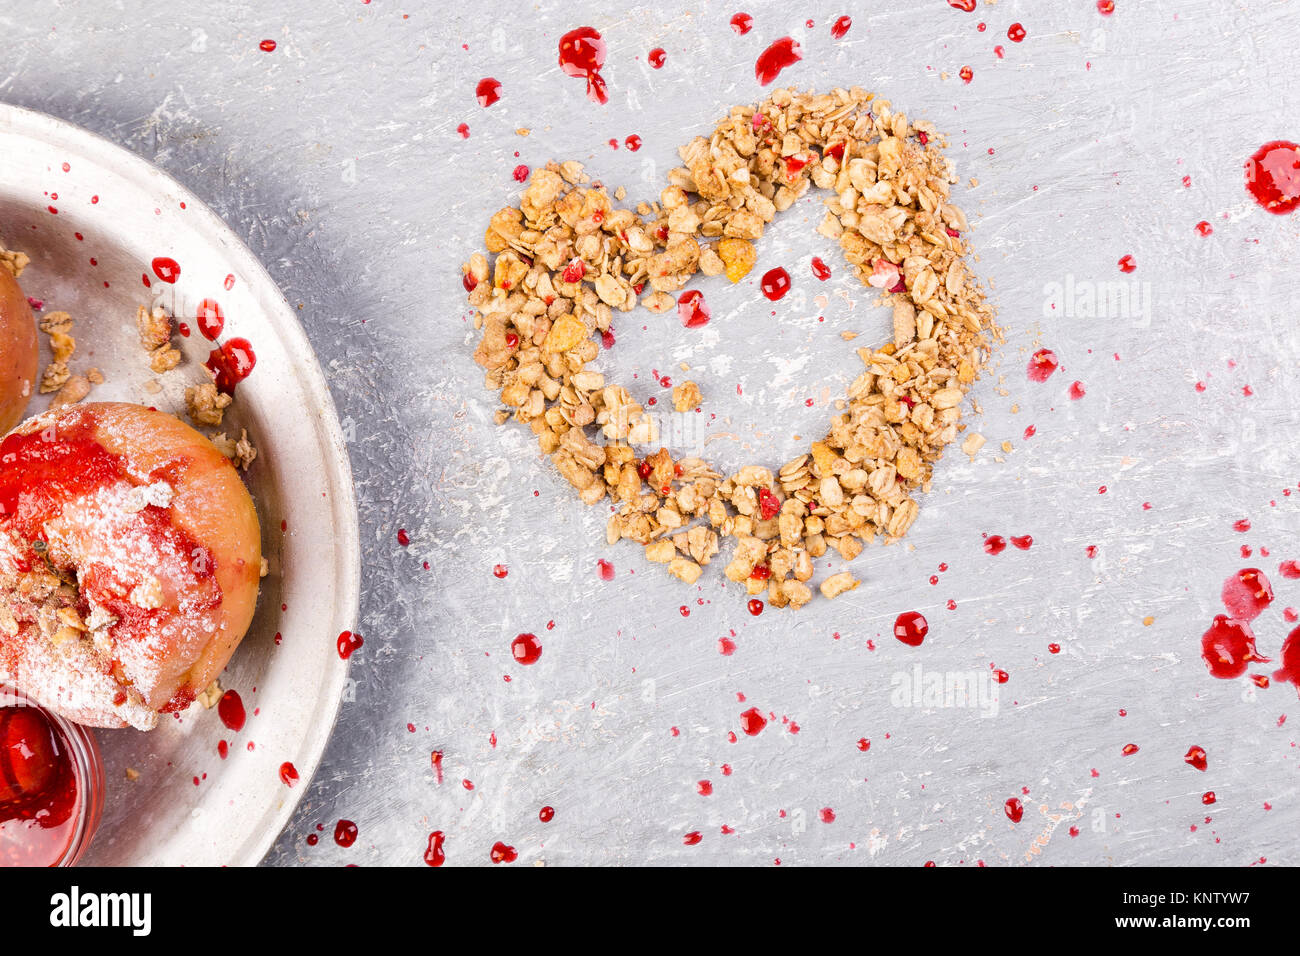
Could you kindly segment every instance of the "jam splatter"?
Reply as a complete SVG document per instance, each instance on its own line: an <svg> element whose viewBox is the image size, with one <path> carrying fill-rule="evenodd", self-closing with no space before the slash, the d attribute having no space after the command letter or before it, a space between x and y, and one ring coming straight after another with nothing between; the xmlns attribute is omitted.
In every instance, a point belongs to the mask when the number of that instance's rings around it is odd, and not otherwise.
<svg viewBox="0 0 1300 956"><path fill-rule="evenodd" d="M277 49L277 42L272 39L265 39L259 42L259 49L264 52L268 53L273 52Z"/></svg>
<svg viewBox="0 0 1300 956"><path fill-rule="evenodd" d="M1225 580L1221 593L1223 603L1233 618L1242 621L1252 621L1273 602L1274 596L1271 584L1267 578L1258 568L1246 568L1235 573Z"/></svg>
<svg viewBox="0 0 1300 956"><path fill-rule="evenodd" d="M256 355L249 341L243 338L232 338L218 348L211 351L205 366L212 372L218 389L225 394L233 394L237 386L250 375L256 364Z"/></svg>
<svg viewBox="0 0 1300 956"><path fill-rule="evenodd" d="M181 273L181 267L175 260L169 257L155 257L151 263L151 268L159 280L169 284L175 284ZM146 275L146 284L148 284L148 279Z"/></svg>
<svg viewBox="0 0 1300 956"><path fill-rule="evenodd" d="M970 84L973 80L973 70L969 65L965 65L960 68L958 75L965 84Z"/></svg>
<svg viewBox="0 0 1300 956"><path fill-rule="evenodd" d="M949 5L955 9L965 12L973 12L976 7L977 0L949 0Z"/></svg>
<svg viewBox="0 0 1300 956"><path fill-rule="evenodd" d="M730 24L733 31L738 35L746 35L752 30L753 24L753 17L747 13L741 12L733 15L730 20Z"/></svg>
<svg viewBox="0 0 1300 956"><path fill-rule="evenodd" d="M706 325L711 317L711 312L705 301L703 294L697 290L690 290L680 296L677 303L677 311L682 325L687 328L697 328Z"/></svg>
<svg viewBox="0 0 1300 956"><path fill-rule="evenodd" d="M539 812L539 820L543 823L549 823L555 817L555 811L553 807L549 806L543 806Z"/></svg>
<svg viewBox="0 0 1300 956"><path fill-rule="evenodd" d="M337 644L337 648L340 658L344 660L348 660L352 654L364 645L364 640L361 635L345 630L338 635Z"/></svg>
<svg viewBox="0 0 1300 956"><path fill-rule="evenodd" d="M894 627L894 633L897 639L905 644L914 647L920 646L928 632L928 622L924 616L918 612L913 611L900 614L896 619Z"/></svg>
<svg viewBox="0 0 1300 956"><path fill-rule="evenodd" d="M491 106L500 100L501 82L491 77L487 77L480 80L476 85L475 94L479 106L485 108Z"/></svg>
<svg viewBox="0 0 1300 956"><path fill-rule="evenodd" d="M1281 649L1281 661L1282 667L1274 673L1274 679L1292 682L1300 690L1300 627L1290 632ZM1294 620L1294 616L1287 619Z"/></svg>
<svg viewBox="0 0 1300 956"><path fill-rule="evenodd" d="M444 848L445 838L443 831L433 831L428 838L428 844L423 856L424 862L431 867L441 867L445 862L445 852Z"/></svg>
<svg viewBox="0 0 1300 956"><path fill-rule="evenodd" d="M1048 349L1040 349L1032 355L1027 368L1027 375L1030 381L1041 383L1046 381L1059 368L1059 361L1055 353Z"/></svg>
<svg viewBox="0 0 1300 956"><path fill-rule="evenodd" d="M1204 772L1207 768L1207 755L1205 750L1201 747L1197 745L1193 745L1189 749L1184 758L1185 762L1197 770Z"/></svg>
<svg viewBox="0 0 1300 956"><path fill-rule="evenodd" d="M237 732L243 729L246 721L246 712L239 693L232 689L226 691L218 703L218 715L224 725L232 731Z"/></svg>
<svg viewBox="0 0 1300 956"><path fill-rule="evenodd" d="M1076 380L1071 385L1068 390L1069 398L1073 401L1081 400L1086 394L1086 390L1084 384L1080 381Z"/></svg>
<svg viewBox="0 0 1300 956"><path fill-rule="evenodd" d="M1002 553L1006 547L1006 540L1000 535L991 535L986 537L983 543L983 548L986 553L995 556Z"/></svg>
<svg viewBox="0 0 1300 956"><path fill-rule="evenodd" d="M1118 267L1122 273L1129 274L1133 273L1137 267L1135 259L1132 255L1126 254L1118 260Z"/></svg>
<svg viewBox="0 0 1300 956"><path fill-rule="evenodd" d="M662 48L653 48L648 55L648 61L652 68L657 69L662 69L666 61L666 51Z"/></svg>
<svg viewBox="0 0 1300 956"><path fill-rule="evenodd" d="M1019 550L1029 550L1033 544L1033 538L1028 534L1023 536L1014 536L1009 539L1011 544Z"/></svg>
<svg viewBox="0 0 1300 956"><path fill-rule="evenodd" d="M1008 27L1007 36L1012 42L1021 43L1027 37L1027 32L1021 23L1017 22Z"/></svg>
<svg viewBox="0 0 1300 956"><path fill-rule="evenodd" d="M585 79L588 99L603 105L608 102L607 83L600 73L606 58L606 46L600 33L590 26L583 26L564 34L559 41L559 64L565 75Z"/></svg>
<svg viewBox="0 0 1300 956"><path fill-rule="evenodd" d="M511 644L512 655L515 661L522 665L532 665L538 661L542 653L542 645L540 640L536 635L529 633L520 633Z"/></svg>
<svg viewBox="0 0 1300 956"><path fill-rule="evenodd" d="M597 563L598 573L601 579L607 581L613 580L615 576L615 569L611 562L604 559L599 559Z"/></svg>
<svg viewBox="0 0 1300 956"><path fill-rule="evenodd" d="M196 315L197 325L202 335L210 341L216 341L219 337L224 328L224 314L218 302L210 298L205 298L200 302Z"/></svg>
<svg viewBox="0 0 1300 956"><path fill-rule="evenodd" d="M1269 212L1280 215L1291 212L1300 202L1300 146L1292 142L1279 140L1264 144L1250 158L1245 165L1247 189L1259 205Z"/></svg>
<svg viewBox="0 0 1300 956"><path fill-rule="evenodd" d="M765 297L772 301L777 301L786 295L791 287L791 281L788 273L783 267L777 267L768 271L762 276L760 288Z"/></svg>
<svg viewBox="0 0 1300 956"><path fill-rule="evenodd" d="M831 277L832 272L829 266L819 257L813 257L811 261L811 268L814 275L819 281L826 281Z"/></svg>
<svg viewBox="0 0 1300 956"><path fill-rule="evenodd" d="M1015 823L1021 822L1024 810L1022 802L1019 798L1012 797L1005 802L1004 807L1004 811L1008 819Z"/></svg>
<svg viewBox="0 0 1300 956"><path fill-rule="evenodd" d="M756 736L767 726L767 720L757 708L751 708L740 715L741 728L744 733L749 736Z"/></svg>
<svg viewBox="0 0 1300 956"><path fill-rule="evenodd" d="M514 847L507 845L499 841L491 848L490 855L491 861L495 864L516 862L518 855Z"/></svg>
<svg viewBox="0 0 1300 956"><path fill-rule="evenodd" d="M766 86L773 82L784 69L793 65L802 59L802 50L800 44L791 37L787 36L774 41L758 58L755 65L755 77L761 86Z"/></svg>
<svg viewBox="0 0 1300 956"><path fill-rule="evenodd" d="M831 28L831 34L833 38L838 39L843 38L852 26L852 21L851 17L847 15L843 15L834 21Z"/></svg>
<svg viewBox="0 0 1300 956"><path fill-rule="evenodd" d="M295 787L299 781L299 775L293 763L289 762L283 762L279 769L279 777L283 784L290 788Z"/></svg>
<svg viewBox="0 0 1300 956"><path fill-rule="evenodd" d="M337 823L334 834L334 840L340 846L346 848L351 847L355 842L359 832L356 824L352 821L340 819Z"/></svg>
<svg viewBox="0 0 1300 956"><path fill-rule="evenodd" d="M1211 626L1204 634L1202 640L1202 656L1212 676L1222 679L1232 679L1244 674L1250 662L1266 662L1270 659L1259 656L1255 644L1255 637L1248 623L1231 619L1224 615L1216 615Z"/></svg>

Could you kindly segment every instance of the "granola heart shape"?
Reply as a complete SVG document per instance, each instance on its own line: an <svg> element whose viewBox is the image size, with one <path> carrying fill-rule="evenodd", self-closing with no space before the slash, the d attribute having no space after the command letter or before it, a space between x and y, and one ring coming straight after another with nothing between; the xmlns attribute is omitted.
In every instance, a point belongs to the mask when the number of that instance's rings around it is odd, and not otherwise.
<svg viewBox="0 0 1300 956"><path fill-rule="evenodd" d="M494 214L484 236L489 259L480 252L461 268L480 337L474 359L487 370L486 386L500 392L499 425L512 418L530 425L541 447L587 505L614 500L606 541L633 540L681 581L694 584L728 537L735 540L725 576L745 586L753 614L765 605L799 608L812 599L813 560L833 548L848 561L879 534L889 543L905 534L918 513L914 492L930 490L933 466L962 431L961 405L999 334L984 292L967 264L966 217L948 199L955 174L932 127L892 110L890 103L856 87L822 94L777 90L758 106L734 106L708 139L698 137L678 150L685 166L671 170L659 201L625 209L576 162L552 163L532 173L518 205ZM697 456L675 459L666 448L640 454L634 448L658 442L656 422L626 389L590 368L615 313L641 305L658 314L676 309L687 329L709 320L700 292L678 293L697 272L738 282L751 270L764 228L813 184L832 192L819 232L837 240L859 279L893 304L893 341L857 351L864 365L824 438L778 470L751 464L725 477ZM859 586L850 571L823 579L818 588L829 599ZM695 406L700 394L690 381L673 390L678 411ZM972 433L962 445L972 455L984 440Z"/></svg>

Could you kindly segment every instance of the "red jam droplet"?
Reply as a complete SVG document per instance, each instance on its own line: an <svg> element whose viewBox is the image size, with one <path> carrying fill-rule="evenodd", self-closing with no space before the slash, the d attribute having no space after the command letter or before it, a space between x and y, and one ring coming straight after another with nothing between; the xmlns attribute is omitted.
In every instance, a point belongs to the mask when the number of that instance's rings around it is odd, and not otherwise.
<svg viewBox="0 0 1300 956"><path fill-rule="evenodd" d="M819 257L814 257L811 261L811 268L815 277L821 281L826 281L831 277L832 272L829 266Z"/></svg>
<svg viewBox="0 0 1300 956"><path fill-rule="evenodd" d="M1025 29L1021 23L1016 22L1009 27L1007 33L1008 38L1013 42L1020 43L1025 39L1027 34Z"/></svg>
<svg viewBox="0 0 1300 956"><path fill-rule="evenodd" d="M775 41L757 58L754 75L761 86L765 86L773 82L784 69L802 60L802 50L800 44L788 35Z"/></svg>
<svg viewBox="0 0 1300 956"><path fill-rule="evenodd" d="M233 338L217 349L212 350L205 365L214 374L215 382L219 390L226 394L233 394L237 386L250 375L256 364L256 356L249 341L243 338Z"/></svg>
<svg viewBox="0 0 1300 956"><path fill-rule="evenodd" d="M1118 266L1121 272L1126 274L1130 274L1136 270L1137 266L1133 256L1131 255L1124 255L1118 262Z"/></svg>
<svg viewBox="0 0 1300 956"><path fill-rule="evenodd" d="M444 848L445 836L442 831L434 831L429 835L428 844L423 857L426 864L432 867L441 867L445 862L445 853Z"/></svg>
<svg viewBox="0 0 1300 956"><path fill-rule="evenodd" d="M786 295L791 287L791 281L788 273L783 267L777 267L766 272L761 279L761 291L770 301L777 301Z"/></svg>
<svg viewBox="0 0 1300 956"><path fill-rule="evenodd" d="M894 633L897 639L905 644L914 647L920 646L928 632L928 622L922 614L913 611L900 614L896 619L894 627Z"/></svg>
<svg viewBox="0 0 1300 956"><path fill-rule="evenodd" d="M353 653L364 645L364 640L362 636L353 632L345 630L341 632L337 640L337 648L340 658L347 661Z"/></svg>
<svg viewBox="0 0 1300 956"><path fill-rule="evenodd" d="M501 83L494 78L488 77L480 80L476 85L475 94L479 107L488 108L500 100Z"/></svg>
<svg viewBox="0 0 1300 956"><path fill-rule="evenodd" d="M1032 354L1027 370L1027 374L1030 381L1041 383L1046 381L1059 368L1059 362L1055 353L1048 349L1041 349Z"/></svg>
<svg viewBox="0 0 1300 956"><path fill-rule="evenodd" d="M751 708L740 715L741 726L742 732L749 736L756 736L767 726L767 720L757 708Z"/></svg>
<svg viewBox="0 0 1300 956"><path fill-rule="evenodd" d="M1221 593L1222 601L1232 618L1244 622L1253 620L1272 603L1274 596L1271 584L1267 578L1258 568L1247 568L1239 571L1225 580Z"/></svg>
<svg viewBox="0 0 1300 956"><path fill-rule="evenodd" d="M175 284L181 273L180 265L174 259L167 257L157 257L152 260L151 267L158 279L169 284Z"/></svg>
<svg viewBox="0 0 1300 956"><path fill-rule="evenodd" d="M1022 820L1024 810L1022 802L1017 798L1014 797L1007 800L1004 806L1004 811L1008 819L1014 823L1018 823Z"/></svg>
<svg viewBox="0 0 1300 956"><path fill-rule="evenodd" d="M517 851L512 847L498 841L491 849L490 855L491 861L495 864L516 862L518 856Z"/></svg>
<svg viewBox="0 0 1300 956"><path fill-rule="evenodd" d="M833 38L838 39L843 38L852 26L852 19L849 15L844 15L835 20L831 28L831 34Z"/></svg>
<svg viewBox="0 0 1300 956"><path fill-rule="evenodd" d="M599 577L605 581L612 581L615 576L615 569L611 562L604 559L599 559L597 563Z"/></svg>
<svg viewBox="0 0 1300 956"><path fill-rule="evenodd" d="M1290 141L1273 141L1262 146L1253 154L1245 165L1247 189L1259 205L1269 212L1280 215L1291 212L1300 202L1300 146Z"/></svg>
<svg viewBox="0 0 1300 956"><path fill-rule="evenodd" d="M1199 746L1193 745L1188 751L1184 758L1185 762L1199 771L1204 772L1207 768L1207 755L1205 750Z"/></svg>
<svg viewBox="0 0 1300 956"><path fill-rule="evenodd" d="M232 731L239 732L245 726L246 714L242 700L238 692L232 689L226 691L218 703L218 715L224 725Z"/></svg>
<svg viewBox="0 0 1300 956"><path fill-rule="evenodd" d="M687 328L698 328L707 324L711 317L711 312L705 301L703 294L697 290L690 290L680 296L677 303L677 311L682 325Z"/></svg>
<svg viewBox="0 0 1300 956"><path fill-rule="evenodd" d="M653 48L648 55L648 63L655 69L662 69L666 61L666 51L662 48Z"/></svg>
<svg viewBox="0 0 1300 956"><path fill-rule="evenodd" d="M1288 681L1294 684L1300 689L1300 626L1291 632L1283 644L1281 652L1281 661L1282 667L1274 673L1274 678L1283 681ZM1294 620L1293 616L1288 620Z"/></svg>
<svg viewBox="0 0 1300 956"><path fill-rule="evenodd" d="M566 76L586 78L588 99L604 105L608 100L606 83L599 71L604 66L606 55L606 46L599 32L588 26L583 26L564 34L559 41L559 64Z"/></svg>
<svg viewBox="0 0 1300 956"><path fill-rule="evenodd" d="M336 825L334 836L335 842L340 846L346 848L351 847L356 841L358 834L358 828L354 822L340 819Z"/></svg>
<svg viewBox="0 0 1300 956"><path fill-rule="evenodd" d="M295 766L290 762L283 762L279 769L279 776L281 780L287 787L292 788L296 786L300 778Z"/></svg>
<svg viewBox="0 0 1300 956"><path fill-rule="evenodd" d="M745 35L752 30L753 22L752 16L747 13L741 12L732 16L730 20L730 24L733 31L738 35Z"/></svg>
<svg viewBox="0 0 1300 956"><path fill-rule="evenodd" d="M277 49L277 41L270 39L265 39L259 42L259 49L264 52L268 53L273 52Z"/></svg>
<svg viewBox="0 0 1300 956"><path fill-rule="evenodd" d="M520 633L511 644L512 655L515 661L522 665L532 665L538 661L542 653L542 644L536 635L529 633Z"/></svg>
<svg viewBox="0 0 1300 956"><path fill-rule="evenodd" d="M1217 615L1202 639L1202 656L1212 676L1222 679L1230 679L1242 676L1251 662L1267 662L1268 658L1260 657L1256 651L1254 634L1247 622L1229 619L1226 615Z"/></svg>
<svg viewBox="0 0 1300 956"><path fill-rule="evenodd" d="M986 537L983 544L983 548L985 552L991 555L996 555L1000 554L1005 550L1007 542L1001 535L991 535Z"/></svg>
<svg viewBox="0 0 1300 956"><path fill-rule="evenodd" d="M202 335L210 341L216 341L219 337L224 328L224 314L218 302L210 298L205 298L200 302L196 316L198 327Z"/></svg>

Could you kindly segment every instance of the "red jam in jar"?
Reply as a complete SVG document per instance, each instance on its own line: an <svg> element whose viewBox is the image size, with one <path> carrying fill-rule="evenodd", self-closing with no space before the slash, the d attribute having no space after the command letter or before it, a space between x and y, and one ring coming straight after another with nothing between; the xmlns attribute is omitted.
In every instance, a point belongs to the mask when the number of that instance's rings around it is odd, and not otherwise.
<svg viewBox="0 0 1300 956"><path fill-rule="evenodd" d="M0 685L0 866L71 866L82 855L99 823L105 782L97 744L88 731L49 712L14 689Z"/></svg>

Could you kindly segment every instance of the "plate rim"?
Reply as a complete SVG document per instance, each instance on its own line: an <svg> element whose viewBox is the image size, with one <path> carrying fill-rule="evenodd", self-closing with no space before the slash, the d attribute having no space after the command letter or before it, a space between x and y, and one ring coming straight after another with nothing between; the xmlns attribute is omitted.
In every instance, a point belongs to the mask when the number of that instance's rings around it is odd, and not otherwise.
<svg viewBox="0 0 1300 956"><path fill-rule="evenodd" d="M333 529L341 560L333 571L340 596L331 617L339 632L355 626L360 609L360 532L356 490L349 455L337 409L315 350L278 283L248 246L207 202L164 170L125 147L93 131L47 113L0 101L0 125L19 135L86 153L118 174L137 183L146 193L155 191L158 177L184 201L189 214L202 220L198 226L219 243L244 275L259 280L262 287L270 290L271 305L280 313L277 332L285 338L288 350L307 359L299 365L304 389L317 404L318 413L312 416L320 438L331 485L336 489L330 511L344 518L344 525ZM250 866L261 862L284 831L319 768L335 730L351 663L343 659L332 671L336 676L326 687L328 730L305 741L306 747L294 760L302 780L272 812L273 825L259 837L240 841L238 850L227 866Z"/></svg>

